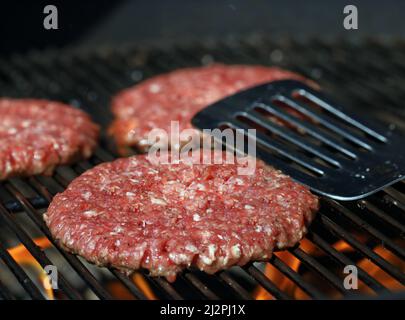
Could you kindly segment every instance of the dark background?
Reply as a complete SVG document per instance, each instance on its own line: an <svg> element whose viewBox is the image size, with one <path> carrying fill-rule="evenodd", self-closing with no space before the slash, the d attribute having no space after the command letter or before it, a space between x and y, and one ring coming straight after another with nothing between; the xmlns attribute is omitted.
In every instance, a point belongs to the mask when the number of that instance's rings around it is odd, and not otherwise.
<svg viewBox="0 0 405 320"><path fill-rule="evenodd" d="M311 0L307 1L293 0L225 0L221 1L209 0L150 0L146 1L134 0L96 1L92 0L82 1L41 1L3 0L0 4L0 34L1 38L0 53L23 52L32 49L39 49L47 47L117 45L127 43L169 45L173 43L182 43L204 39L223 39L229 37L257 34L275 38L287 36L297 38L309 38L318 37L328 39L342 38L359 39L366 37L393 38L405 38L405 0L363 0L359 1L351 0ZM359 11L359 29L348 31L343 28L343 7L348 4L356 4ZM56 5L59 12L59 30L44 30L43 25L43 7L48 4Z"/></svg>

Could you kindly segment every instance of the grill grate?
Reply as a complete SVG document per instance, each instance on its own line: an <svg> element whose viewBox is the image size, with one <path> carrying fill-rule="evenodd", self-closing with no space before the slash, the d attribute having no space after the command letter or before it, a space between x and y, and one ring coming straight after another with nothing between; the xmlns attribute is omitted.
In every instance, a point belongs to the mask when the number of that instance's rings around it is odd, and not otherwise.
<svg viewBox="0 0 405 320"><path fill-rule="evenodd" d="M298 72L321 83L326 91L337 93L343 104L376 113L383 121L405 129L405 113L401 107L405 94L400 86L405 80L405 43L383 43L370 41L359 44L340 42L330 44L318 40L302 43L290 40L274 42L258 38L217 43L195 44L191 46L166 49L125 48L121 50L105 49L83 52L65 50L59 51L33 52L27 55L17 55L0 59L0 96L40 97L65 101L89 112L105 129L111 120L108 106L110 97L119 90L150 76L182 67L199 65L213 61L232 63L276 65ZM310 298L336 298L356 296L357 292L346 290L343 285L343 268L347 265L357 265L359 279L369 294L389 294L393 291L365 265L372 264L384 271L384 276L395 282L397 290L405 290L404 260L405 210L405 183L402 181L364 200L342 203L322 198L322 207L303 244L280 255L274 255L268 263L257 263L220 272L212 277L198 271L185 271L173 285L164 279L148 277L144 272L138 273L152 289L157 298L176 299L200 298L213 300L222 298L253 299L259 288L276 299L297 298L297 289ZM115 283L132 298L144 300L148 297L140 282L111 269L103 269L92 266L80 258L64 251L53 241L42 219L42 214L54 195L64 189L74 177L97 164L115 159L116 153L109 139L103 136L100 147L92 158L69 167L59 167L52 177L13 178L0 183L0 271L9 272L14 278L11 284L0 276L0 299L22 298L45 299L44 291L27 269L15 261L6 248L21 243L42 267L51 264L59 265L59 289L54 291L57 299L113 299L117 297L107 284ZM42 250L33 239L46 236L53 243L53 249ZM264 271L264 265L275 270L277 277L270 278ZM19 283L23 290L15 290L13 283ZM347 249L337 248L337 243L343 244Z"/></svg>

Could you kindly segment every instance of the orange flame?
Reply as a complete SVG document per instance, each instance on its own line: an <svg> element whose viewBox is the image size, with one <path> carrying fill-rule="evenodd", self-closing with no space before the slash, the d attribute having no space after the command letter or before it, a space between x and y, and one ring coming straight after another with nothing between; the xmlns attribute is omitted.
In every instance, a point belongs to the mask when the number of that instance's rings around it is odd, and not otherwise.
<svg viewBox="0 0 405 320"><path fill-rule="evenodd" d="M403 290L404 286L399 282L393 278L380 268L371 261L367 259L362 259L358 264L359 267L367 271L370 275L378 280L383 285L391 290ZM374 251L380 256L392 264L396 266L401 270L405 272L405 262L396 256L391 252L382 246L377 246ZM359 282L359 289L366 291L372 291L364 284Z"/></svg>
<svg viewBox="0 0 405 320"><path fill-rule="evenodd" d="M24 245L21 244L7 250L16 262L22 265L27 265L34 268L37 272L40 280L45 292L47 298L53 301L54 297L54 293L52 289L49 285L49 279L46 275L42 267L26 248ZM157 298L153 292L149 285L141 274L135 273L132 278L134 282L146 297L151 300L156 300ZM119 286L117 281L117 283L109 285L109 288L113 295L118 298L125 299L129 299L133 297ZM33 239L33 242L43 250L50 247L52 243L45 237Z"/></svg>
<svg viewBox="0 0 405 320"><path fill-rule="evenodd" d="M306 293L301 290L298 286L286 277L283 274L270 264L266 264L264 273L271 281L277 285L279 289L296 299L307 299L309 298ZM357 266L362 269L375 278L386 287L392 290L399 290L404 288L401 283L394 279L368 259L364 258L357 263ZM378 246L373 250L380 256L399 268L401 270L405 271L405 263L391 252L382 246ZM298 272L301 263L302 262L287 251L275 252L275 255L290 267L293 271ZM308 254L314 256L318 256L322 255L322 251L306 239L303 239L301 243L300 248ZM254 295L255 299L260 300L265 300L274 299L274 297L263 288L259 287L255 290ZM341 252L352 252L354 250L346 241L340 240L332 245L335 249ZM372 294L374 292L359 280L359 290L360 292Z"/></svg>
<svg viewBox="0 0 405 320"><path fill-rule="evenodd" d="M36 271L45 291L46 297L51 300L55 299L54 298L54 293L52 289L49 285L49 279L41 265L37 261L29 252L24 245L21 244L8 250L9 253L18 264L27 265L33 267ZM41 248L41 249L45 249L51 246L51 244L47 238L43 237L44 238L38 238L33 240L35 244Z"/></svg>
<svg viewBox="0 0 405 320"><path fill-rule="evenodd" d="M115 298L126 300L134 300L134 296L124 287L120 281L115 280L107 284L109 289L109 290ZM132 277L132 281L133 281L148 300L157 300L156 296L143 276L139 273L135 273Z"/></svg>
<svg viewBox="0 0 405 320"><path fill-rule="evenodd" d="M139 273L135 273L132 278L142 292L148 299L149 300L157 300L157 298L155 294L153 292L149 285L144 278L144 276L143 275Z"/></svg>
<svg viewBox="0 0 405 320"><path fill-rule="evenodd" d="M277 269L270 264L266 264L265 271L265 275L274 283L278 286L280 290L298 299L309 299L308 295L304 292L292 282L289 278L284 275ZM281 260L290 267L293 271L298 272L300 265L301 261L287 251L280 251L280 252L273 253ZM270 300L275 298L262 287L258 287L253 295L257 300ZM316 249L308 240L304 239L303 238L300 248L309 253L311 253L307 251L312 251Z"/></svg>
<svg viewBox="0 0 405 320"><path fill-rule="evenodd" d="M116 280L108 283L108 288L114 298L125 300L134 300L134 296L124 287L120 281ZM136 284L139 289L145 296L149 300L157 300L156 296L142 274L138 273L134 273L132 277L132 281Z"/></svg>

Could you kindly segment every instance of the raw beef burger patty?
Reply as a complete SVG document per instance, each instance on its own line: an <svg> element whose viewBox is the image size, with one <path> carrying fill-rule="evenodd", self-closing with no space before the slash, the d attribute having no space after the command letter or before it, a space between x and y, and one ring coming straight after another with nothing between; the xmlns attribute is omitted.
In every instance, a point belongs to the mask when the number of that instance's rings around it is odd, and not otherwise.
<svg viewBox="0 0 405 320"><path fill-rule="evenodd" d="M0 99L0 180L11 176L20 175L50 174L57 164L67 164L77 159L89 157L97 143L99 129L97 125L93 123L88 115L81 111L61 103L43 100L25 99Z"/></svg>
<svg viewBox="0 0 405 320"><path fill-rule="evenodd" d="M52 234L64 248L83 257L97 265L112 266L129 273L140 268L148 269L153 276L164 276L171 282L183 268L193 266L210 273L236 265L243 265L252 260L264 260L270 258L274 249L293 246L302 238L318 207L318 199L305 187L292 181L289 177L257 160L255 173L251 175L237 175L238 164L211 165L182 161L178 164L152 164L144 154L101 164L75 179L64 192L55 196L44 218ZM225 156L221 151L203 151L202 156L207 157L213 153L221 153L218 157Z"/></svg>
<svg viewBox="0 0 405 320"><path fill-rule="evenodd" d="M192 128L191 119L196 113L205 107L223 98L236 92L265 82L289 79L306 80L297 74L274 67L252 66L241 66L235 65L229 66L218 64L204 67L181 69L170 73L157 76L143 82L118 94L112 101L112 110L116 118L110 130L121 150L126 146L135 146L144 151L150 146L147 141L147 135L154 128L164 129L169 133L171 121L179 121L180 130ZM197 129L194 134L199 135Z"/></svg>

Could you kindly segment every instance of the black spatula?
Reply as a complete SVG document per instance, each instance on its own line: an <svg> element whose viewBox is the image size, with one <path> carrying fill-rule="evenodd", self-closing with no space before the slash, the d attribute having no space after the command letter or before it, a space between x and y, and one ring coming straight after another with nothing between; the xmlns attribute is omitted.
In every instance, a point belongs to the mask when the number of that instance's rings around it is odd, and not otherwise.
<svg viewBox="0 0 405 320"><path fill-rule="evenodd" d="M228 127L234 129L243 129L247 135L247 129L256 128L256 136L257 156L268 163L288 174L295 180L308 186L315 192L337 200L353 200L362 198L402 179L405 169L405 140L403 135L392 128L386 127L372 119L366 119L367 115L356 115L351 111L334 103L320 91L315 90L303 83L291 80L284 80L261 85L235 94L209 106L197 114L192 120L193 125L201 129L211 129Z"/></svg>

